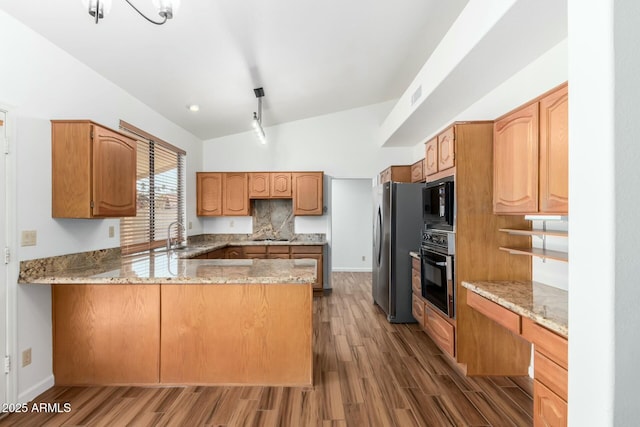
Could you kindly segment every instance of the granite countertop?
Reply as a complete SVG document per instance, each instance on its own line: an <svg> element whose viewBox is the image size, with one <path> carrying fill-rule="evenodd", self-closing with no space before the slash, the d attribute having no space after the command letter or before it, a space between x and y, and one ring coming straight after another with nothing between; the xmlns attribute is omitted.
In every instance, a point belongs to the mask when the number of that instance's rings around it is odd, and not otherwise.
<svg viewBox="0 0 640 427"><path fill-rule="evenodd" d="M420 259L420 254L418 252L414 251L410 251L409 254L412 257L418 259Z"/></svg>
<svg viewBox="0 0 640 427"><path fill-rule="evenodd" d="M23 278L22 283L48 284L199 284L256 284L260 283L275 284L279 283L296 284L312 284L316 279L316 260L306 259L222 259L200 260L180 258L173 253L162 251L122 257L93 267L65 268L57 270L43 271L38 275Z"/></svg>
<svg viewBox="0 0 640 427"><path fill-rule="evenodd" d="M463 281L462 286L522 316L529 318L539 324L563 336L568 338L568 292L554 287L531 281L475 281L469 282Z"/></svg>

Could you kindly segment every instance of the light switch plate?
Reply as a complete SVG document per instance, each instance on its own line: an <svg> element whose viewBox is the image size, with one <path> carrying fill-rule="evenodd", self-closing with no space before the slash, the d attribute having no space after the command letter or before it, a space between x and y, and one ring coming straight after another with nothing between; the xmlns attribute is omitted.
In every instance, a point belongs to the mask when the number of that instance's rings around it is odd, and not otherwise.
<svg viewBox="0 0 640 427"><path fill-rule="evenodd" d="M109 238L113 238L115 234L114 227L115 226L109 226L108 233Z"/></svg>
<svg viewBox="0 0 640 427"><path fill-rule="evenodd" d="M36 246L37 242L37 231L35 230L23 230L21 233L21 246Z"/></svg>

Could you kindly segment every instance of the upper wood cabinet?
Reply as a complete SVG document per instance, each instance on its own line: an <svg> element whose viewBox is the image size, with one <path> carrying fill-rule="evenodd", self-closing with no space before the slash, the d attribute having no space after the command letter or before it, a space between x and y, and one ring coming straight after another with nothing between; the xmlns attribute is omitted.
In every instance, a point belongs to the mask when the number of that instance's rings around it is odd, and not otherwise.
<svg viewBox="0 0 640 427"><path fill-rule="evenodd" d="M244 172L228 172L223 174L222 179L223 190L222 192L223 196L222 211L224 216L246 216L250 214L250 208L248 192L248 174Z"/></svg>
<svg viewBox="0 0 640 427"><path fill-rule="evenodd" d="M52 216L60 218L96 218L136 216L137 144L135 140L125 135L88 120L52 120Z"/></svg>
<svg viewBox="0 0 640 427"><path fill-rule="evenodd" d="M196 179L197 207L197 216L222 216L222 173L216 172L196 172Z"/></svg>
<svg viewBox="0 0 640 427"><path fill-rule="evenodd" d="M494 212L499 214L568 213L568 98L567 85L558 89L496 121L494 127Z"/></svg>
<svg viewBox="0 0 640 427"><path fill-rule="evenodd" d="M291 172L249 172L249 199L262 199L273 198L284 199L292 197L292 191Z"/></svg>
<svg viewBox="0 0 640 427"><path fill-rule="evenodd" d="M540 212L549 213L568 213L568 86L564 87L540 100L540 166L540 196L539 208Z"/></svg>
<svg viewBox="0 0 640 427"><path fill-rule="evenodd" d="M422 159L418 161L411 165L411 182L421 182L425 179L423 167L424 165L424 159Z"/></svg>
<svg viewBox="0 0 640 427"><path fill-rule="evenodd" d="M436 137L425 143L425 178L451 168L455 166L455 127L451 126Z"/></svg>
<svg viewBox="0 0 640 427"><path fill-rule="evenodd" d="M270 172L270 192L272 198L291 198L293 193L292 186L292 174L289 172Z"/></svg>
<svg viewBox="0 0 640 427"><path fill-rule="evenodd" d="M323 215L323 172L292 172L293 190L293 211L294 215Z"/></svg>
<svg viewBox="0 0 640 427"><path fill-rule="evenodd" d="M394 165L396 166L391 166L382 171L379 176L379 181L381 184L387 182L411 182L412 166L410 165Z"/></svg>

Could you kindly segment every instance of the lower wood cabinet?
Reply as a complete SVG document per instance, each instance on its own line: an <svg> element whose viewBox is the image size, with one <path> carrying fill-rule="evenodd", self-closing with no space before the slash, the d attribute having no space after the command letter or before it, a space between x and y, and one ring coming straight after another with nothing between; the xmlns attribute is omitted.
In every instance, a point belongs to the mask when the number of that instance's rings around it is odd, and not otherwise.
<svg viewBox="0 0 640 427"><path fill-rule="evenodd" d="M530 319L519 315L473 292L467 292L467 304L474 309L510 330L524 339L534 344L534 426L554 427L567 425L568 385L568 340L564 337L557 334L536 323Z"/></svg>
<svg viewBox="0 0 640 427"><path fill-rule="evenodd" d="M426 303L424 313L424 326L427 332L440 348L452 357L455 357L455 327L428 305Z"/></svg>

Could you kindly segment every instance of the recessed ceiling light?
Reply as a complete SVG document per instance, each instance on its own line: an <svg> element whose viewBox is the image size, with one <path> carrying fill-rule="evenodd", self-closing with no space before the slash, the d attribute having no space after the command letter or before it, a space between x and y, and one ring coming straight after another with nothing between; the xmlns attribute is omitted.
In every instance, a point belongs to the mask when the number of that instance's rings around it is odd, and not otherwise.
<svg viewBox="0 0 640 427"><path fill-rule="evenodd" d="M187 106L188 110L192 112L198 112L200 108L199 105L195 104L192 104Z"/></svg>

